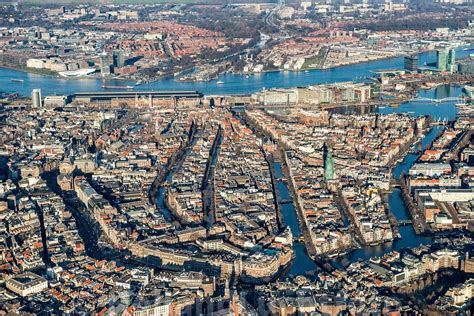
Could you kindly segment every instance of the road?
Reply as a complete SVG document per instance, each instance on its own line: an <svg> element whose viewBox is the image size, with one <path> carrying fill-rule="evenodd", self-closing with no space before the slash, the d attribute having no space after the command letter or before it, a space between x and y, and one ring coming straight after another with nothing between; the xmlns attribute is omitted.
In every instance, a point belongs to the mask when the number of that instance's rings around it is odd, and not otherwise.
<svg viewBox="0 0 474 316"><path fill-rule="evenodd" d="M277 28L281 31L281 26L277 24L274 22L274 18L275 14L285 6L285 1L283 0L279 0L279 2L277 6L270 10L264 18L264 22L268 25ZM285 35L277 37L280 39L285 39L290 37L290 35L285 31L283 31Z"/></svg>
<svg viewBox="0 0 474 316"><path fill-rule="evenodd" d="M210 152L202 185L202 194L204 217L204 221L211 225L216 222L215 207L215 196L214 177L215 169L220 151L220 147L222 143L223 136L223 129L219 127L213 144Z"/></svg>

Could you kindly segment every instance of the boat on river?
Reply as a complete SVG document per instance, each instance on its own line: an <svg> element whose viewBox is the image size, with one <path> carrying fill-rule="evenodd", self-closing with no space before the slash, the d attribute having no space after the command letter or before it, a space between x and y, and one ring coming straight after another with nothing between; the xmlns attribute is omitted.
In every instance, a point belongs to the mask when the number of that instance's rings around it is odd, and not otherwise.
<svg viewBox="0 0 474 316"><path fill-rule="evenodd" d="M130 85L124 86L120 86L106 85L102 85L102 88L105 89L134 89L134 86L128 86Z"/></svg>

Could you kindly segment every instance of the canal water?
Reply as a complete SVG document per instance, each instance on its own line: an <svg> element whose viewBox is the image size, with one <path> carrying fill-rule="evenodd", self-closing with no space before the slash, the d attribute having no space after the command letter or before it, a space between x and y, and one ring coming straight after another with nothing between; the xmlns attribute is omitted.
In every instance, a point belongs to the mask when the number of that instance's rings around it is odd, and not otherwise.
<svg viewBox="0 0 474 316"><path fill-rule="evenodd" d="M400 226L401 239L375 246L369 246L360 248L330 262L336 267L342 267L358 260L366 260L374 256L380 256L391 251L415 247L433 242L433 237L418 236L411 225ZM455 118L456 114L455 101L441 104L413 102L402 104L398 107L390 107L377 110L383 114L405 112L415 116L430 115L435 119L446 117L450 120ZM320 269L307 253L304 243L300 241L294 241L294 247L295 257L289 269L284 276L293 275L305 275ZM294 204L291 202L280 204L284 224L289 226L295 239L300 238L301 232ZM400 189L395 189L389 196L388 203L391 211L398 220L409 219L409 213L403 200ZM282 180L284 176L279 162L273 164L275 173L277 192L280 201L291 201L291 195L286 182ZM458 87L439 86L438 88L420 92L421 96L429 98L443 98L460 94L462 90ZM408 173L409 169L416 161L420 154L410 153L398 164L392 170L393 176L399 180L402 173ZM430 132L425 135L421 142L422 149L428 148L444 128L440 126L432 128ZM158 194L157 204L167 218L171 217L164 204L164 189L159 189ZM170 174L168 180L171 180L172 174Z"/></svg>
<svg viewBox="0 0 474 316"><path fill-rule="evenodd" d="M452 120L456 118L457 110L455 106L455 102L434 103L430 102L406 102L397 107L390 107L390 106L378 108L378 112L383 114L396 113L408 113L415 116L430 115L435 120ZM461 86L442 85L433 89L425 90L418 90L418 98L437 99L442 99L450 97L457 97L463 94Z"/></svg>
<svg viewBox="0 0 474 316"><path fill-rule="evenodd" d="M358 260L366 260L374 256L380 256L390 251L416 247L422 245L433 243L433 238L425 236L417 236L411 224L406 226L400 226L400 232L401 238L397 240L376 246L363 247L333 261L334 266L347 266L347 265ZM457 109L454 102L437 103L423 102L408 102L396 107L389 107L379 108L377 111L384 114L395 113L408 113L413 116L429 115L435 120L452 120L456 118ZM443 85L436 88L428 90L419 90L419 97L433 99L441 99L449 97L456 97L462 94L461 87L455 86ZM396 189L390 194L388 202L391 211L398 220L402 220L409 219L409 212L403 200L400 189ZM421 153L410 153L399 163L393 168L392 173L395 179L399 179L403 173L407 174L412 165L415 163ZM432 143L440 134L445 127L437 126L430 130L421 141L422 150L430 147Z"/></svg>
<svg viewBox="0 0 474 316"><path fill-rule="evenodd" d="M391 251L415 247L432 243L434 238L425 236L418 236L411 225L400 226L401 238L392 242L388 242L380 245L363 247L351 252L346 255L332 260L331 263L336 267L344 267L355 261L368 259L374 256L380 256ZM438 103L407 102L397 107L390 107L375 109L380 113L386 114L393 113L408 113L414 116L431 115L434 120L443 119L451 120L455 118L457 113L455 102ZM303 242L294 242L295 258L288 274L299 275L318 269L307 253ZM409 212L403 200L400 189L395 189L389 196L388 203L391 211L398 220L404 220L409 219ZM461 87L445 86L440 86L434 89L420 91L419 96L424 98L437 99L461 95ZM290 227L296 239L301 233L293 203L281 204L283 222ZM410 153L398 164L393 168L392 173L395 178L399 179L402 173L408 173L410 168L416 161L421 153ZM428 148L445 127L438 126L431 129L421 141L422 150ZM291 198L286 182L278 181L277 188L281 200L290 200ZM280 164L274 163L275 175L277 179L283 177Z"/></svg>
<svg viewBox="0 0 474 316"><path fill-rule="evenodd" d="M306 250L304 243L300 241L294 241L294 249L295 257L291 265L289 271L284 275L303 275L320 269L309 256ZM289 226L295 240L301 236L301 232L297 216L293 202L280 204L281 213L283 218L283 223ZM273 165L275 173L275 177L277 180L277 193L279 196L279 200L286 201L292 200L287 184L282 179L284 176L279 162L275 162Z"/></svg>
<svg viewBox="0 0 474 316"><path fill-rule="evenodd" d="M217 79L209 82L179 82L170 77L136 87L135 90L198 90L203 93L212 95L241 94L250 94L265 88L275 88L305 86L313 84L332 83L342 81L359 81L373 75L372 71L384 69L403 69L403 57L388 59L368 62L323 70L313 70L306 72L279 71L255 74L247 78L241 75L228 73L220 75ZM67 79L50 76L39 75L0 67L0 91L9 92L16 92L29 97L32 89L41 88L43 96L50 95L68 95L76 92L95 91L104 90L101 85L134 85L135 82L120 80L104 80L95 78L73 79ZM436 52L428 52L419 55L419 65L436 61ZM470 52L459 48L456 52L456 59L468 56ZM14 82L10 79L22 79L24 83ZM217 81L223 81L225 84L216 84Z"/></svg>

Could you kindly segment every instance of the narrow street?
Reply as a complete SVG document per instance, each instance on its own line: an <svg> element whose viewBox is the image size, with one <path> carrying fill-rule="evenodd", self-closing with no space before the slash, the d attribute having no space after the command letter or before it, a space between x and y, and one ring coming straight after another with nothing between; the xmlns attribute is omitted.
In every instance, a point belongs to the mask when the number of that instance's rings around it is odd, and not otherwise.
<svg viewBox="0 0 474 316"><path fill-rule="evenodd" d="M221 145L224 137L224 133L223 128L219 127L214 141L211 148L202 184L202 195L204 216L204 220L209 226L216 222L215 207L215 193L214 180L215 168L217 164L218 158L220 151Z"/></svg>
<svg viewBox="0 0 474 316"><path fill-rule="evenodd" d="M55 172L50 172L44 173L42 177L46 182L50 190L62 197L64 203L75 219L77 224L78 232L84 242L86 253L87 255L97 259L105 259L106 257L99 244L100 234L100 230L97 223L96 223L91 214L78 199L75 193L71 191L69 192L62 191L56 181L57 171Z"/></svg>

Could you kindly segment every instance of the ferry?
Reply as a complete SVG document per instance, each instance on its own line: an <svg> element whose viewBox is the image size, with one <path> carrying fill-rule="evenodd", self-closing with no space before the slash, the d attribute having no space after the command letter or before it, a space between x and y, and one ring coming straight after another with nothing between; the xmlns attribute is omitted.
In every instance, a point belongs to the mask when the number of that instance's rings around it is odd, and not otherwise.
<svg viewBox="0 0 474 316"><path fill-rule="evenodd" d="M132 89L135 87L133 86L114 86L106 85L102 85L102 88L105 89Z"/></svg>
<svg viewBox="0 0 474 316"><path fill-rule="evenodd" d="M215 83L219 85L224 84L224 82L219 80L220 81L218 81Z"/></svg>
<svg viewBox="0 0 474 316"><path fill-rule="evenodd" d="M13 78L12 77L11 82L23 83L25 81L22 79L17 79Z"/></svg>

